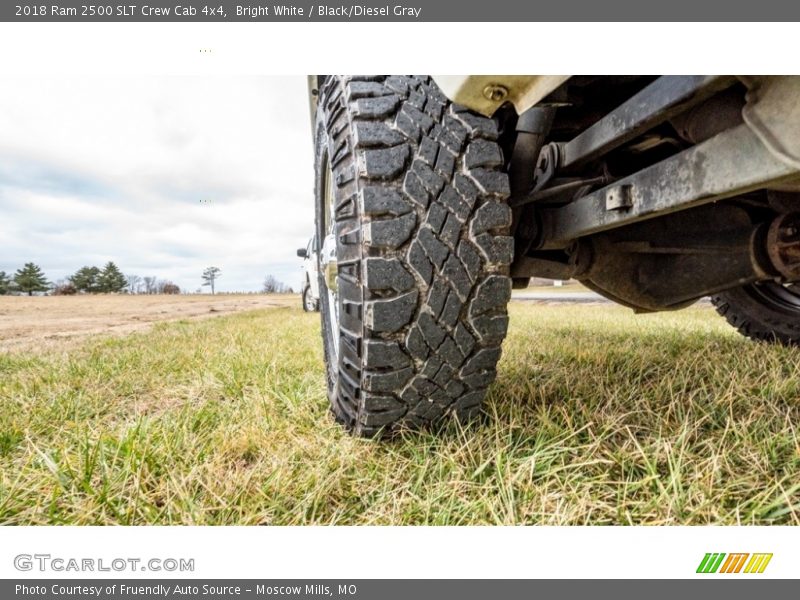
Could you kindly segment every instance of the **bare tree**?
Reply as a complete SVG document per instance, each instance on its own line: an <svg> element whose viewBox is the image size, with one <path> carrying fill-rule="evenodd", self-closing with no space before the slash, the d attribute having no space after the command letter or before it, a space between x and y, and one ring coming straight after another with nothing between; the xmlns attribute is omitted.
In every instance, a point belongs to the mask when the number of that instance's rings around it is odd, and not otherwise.
<svg viewBox="0 0 800 600"><path fill-rule="evenodd" d="M127 282L127 287L130 294L137 294L141 293L142 278L139 276L134 274L130 274L126 276Z"/></svg>
<svg viewBox="0 0 800 600"><path fill-rule="evenodd" d="M62 279L56 282L54 286L52 291L53 295L74 295L78 293L78 291L74 284L71 281Z"/></svg>
<svg viewBox="0 0 800 600"><path fill-rule="evenodd" d="M276 288L279 283L275 277L271 275L267 275L264 280L262 290L265 293L276 293Z"/></svg>
<svg viewBox="0 0 800 600"><path fill-rule="evenodd" d="M203 271L202 278L204 282L202 285L211 287L211 293L214 294L215 292L215 282L221 275L221 271L218 267L210 266Z"/></svg>
<svg viewBox="0 0 800 600"><path fill-rule="evenodd" d="M152 294L156 293L156 286L157 278L153 276L146 276L143 278L145 293L148 294Z"/></svg>
<svg viewBox="0 0 800 600"><path fill-rule="evenodd" d="M163 280L158 282L157 288L159 294L169 294L167 295L180 294L181 292L179 286L168 280Z"/></svg>
<svg viewBox="0 0 800 600"><path fill-rule="evenodd" d="M272 275L267 275L264 280L262 288L262 292L267 293L277 293L281 294L286 293L291 293L291 289L285 284Z"/></svg>

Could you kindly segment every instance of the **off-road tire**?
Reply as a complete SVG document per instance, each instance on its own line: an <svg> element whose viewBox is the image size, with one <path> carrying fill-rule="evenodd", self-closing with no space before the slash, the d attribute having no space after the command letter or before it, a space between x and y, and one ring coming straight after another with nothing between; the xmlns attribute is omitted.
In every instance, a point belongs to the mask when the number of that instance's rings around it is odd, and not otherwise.
<svg viewBox="0 0 800 600"><path fill-rule="evenodd" d="M316 128L317 208L318 239L324 239L322 205L325 164L330 164L334 188L339 328L338 336L330 335L330 309L324 275L320 274L320 292L330 400L334 416L349 430L363 436L429 425L450 414L465 420L479 413L487 387L493 382L508 324L506 308L512 290L508 271L513 252L513 238L508 236L512 213L507 204L509 190L495 122L449 102L429 78L404 76L358 77L329 76L320 86ZM333 344L338 344L338 361L333 361Z"/></svg>
<svg viewBox="0 0 800 600"><path fill-rule="evenodd" d="M780 343L786 345L800 345L800 296L797 300L797 306L793 306L793 300L790 296L786 302L782 302L771 293L766 292L770 289L754 284L726 291L712 297L712 301L717 311L721 315L744 336L760 341ZM765 284L772 286L776 284Z"/></svg>
<svg viewBox="0 0 800 600"><path fill-rule="evenodd" d="M301 299L302 304L304 312L315 312L319 311L319 300L316 300L316 302L311 303L308 301L308 297L311 293L310 284L306 283L303 288ZM313 304L314 308L313 309L309 308L309 304Z"/></svg>

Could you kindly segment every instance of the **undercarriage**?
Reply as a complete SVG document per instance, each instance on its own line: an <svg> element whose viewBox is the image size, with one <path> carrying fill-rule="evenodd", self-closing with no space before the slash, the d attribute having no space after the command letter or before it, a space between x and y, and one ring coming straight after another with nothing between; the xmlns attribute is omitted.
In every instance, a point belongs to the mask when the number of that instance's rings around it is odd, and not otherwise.
<svg viewBox="0 0 800 600"><path fill-rule="evenodd" d="M614 301L642 312L683 308L700 298L747 285L781 286L793 294L800 271L800 78L700 76L613 77L571 77L519 117L508 103L495 112L510 181L515 249L511 272L516 287L526 287L529 277L573 278Z"/></svg>

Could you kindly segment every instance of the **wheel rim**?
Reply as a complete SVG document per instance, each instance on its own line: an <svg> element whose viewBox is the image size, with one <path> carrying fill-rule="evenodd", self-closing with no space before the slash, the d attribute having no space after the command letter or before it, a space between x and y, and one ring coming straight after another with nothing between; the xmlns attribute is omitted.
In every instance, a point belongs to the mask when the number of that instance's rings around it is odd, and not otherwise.
<svg viewBox="0 0 800 600"><path fill-rule="evenodd" d="M758 283L750 286L751 293L762 303L785 312L791 312L796 316L800 315L800 284L796 283L781 284L769 281Z"/></svg>
<svg viewBox="0 0 800 600"><path fill-rule="evenodd" d="M307 311L312 312L315 310L315 301L311 294L310 288L306 288L305 294L304 295L304 299L305 307Z"/></svg>
<svg viewBox="0 0 800 600"><path fill-rule="evenodd" d="M338 292L336 281L337 269L336 243L334 213L335 200L333 190L333 180L331 168L326 158L324 165L323 191L322 195L324 220L323 232L325 236L320 253L320 271L325 275L321 278L324 283L325 291L327 295L329 336L331 341L330 346L334 354L334 359L338 358L339 315Z"/></svg>

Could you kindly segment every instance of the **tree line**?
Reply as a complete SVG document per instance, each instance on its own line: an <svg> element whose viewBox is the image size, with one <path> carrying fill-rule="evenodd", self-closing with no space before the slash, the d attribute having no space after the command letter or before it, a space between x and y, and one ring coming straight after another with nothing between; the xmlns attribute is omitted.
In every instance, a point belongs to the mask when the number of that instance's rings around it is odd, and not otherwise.
<svg viewBox="0 0 800 600"><path fill-rule="evenodd" d="M289 286L282 282L272 275L268 273L263 282L261 292L266 293L293 294L294 290ZM210 287L212 295L215 291L216 282L222 275L221 269L215 266L210 266L205 269L200 277L203 279L202 287Z"/></svg>
<svg viewBox="0 0 800 600"><path fill-rule="evenodd" d="M35 293L47 292L56 295L91 294L112 293L145 294L181 294L181 288L171 281L159 279L153 276L125 275L113 261L109 261L102 269L95 266L84 266L64 280L53 283L49 281L40 267L30 261L12 275L0 270L0 295L13 294L26 294L31 296ZM262 293L294 293L292 288L271 275L267 275L262 285ZM215 282L223 275L218 267L207 267L202 274L203 286L211 287L211 293L215 294Z"/></svg>
<svg viewBox="0 0 800 600"><path fill-rule="evenodd" d="M116 293L145 294L181 294L180 287L168 280L160 280L155 277L140 277L136 275L124 275L113 261L109 261L103 268L92 266L84 266L64 280L52 284L39 266L31 262L27 263L12 275L0 270L0 295L21 293L31 296L35 293L48 292L57 295Z"/></svg>

